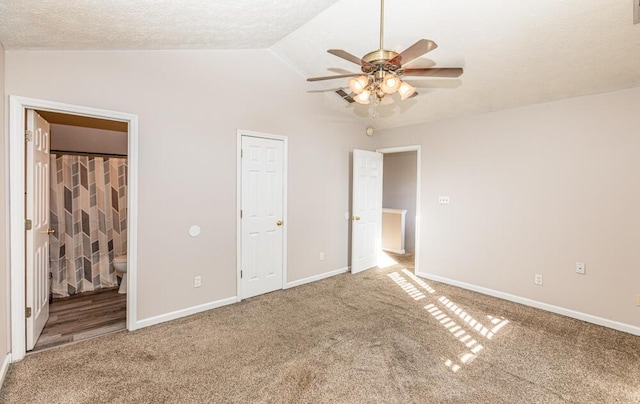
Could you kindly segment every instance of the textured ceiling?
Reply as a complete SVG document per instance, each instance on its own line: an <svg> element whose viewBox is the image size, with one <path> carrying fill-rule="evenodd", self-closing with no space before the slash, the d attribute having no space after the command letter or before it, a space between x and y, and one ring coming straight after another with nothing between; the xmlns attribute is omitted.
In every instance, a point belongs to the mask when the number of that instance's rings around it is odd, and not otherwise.
<svg viewBox="0 0 640 404"><path fill-rule="evenodd" d="M231 1L197 0L0 0L0 40L7 49L90 49L95 50L114 49L266 49L338 0L235 0Z"/></svg>
<svg viewBox="0 0 640 404"><path fill-rule="evenodd" d="M412 81L425 86L418 97L379 108L377 118L371 119L368 107L347 104L333 92L311 94L325 99L328 108L382 129L470 114L505 109L564 98L640 86L640 24L633 25L633 0L539 0L526 2L509 0L386 0L385 48L400 51L421 38L433 39L440 47L410 65L414 67L444 66L462 66L466 71L459 80L433 79ZM70 1L48 0L0 0L0 41L9 49L220 49L269 48L292 67L294 79L358 70L357 66L326 53L327 48L340 48L359 56L378 48L379 0L252 0L218 1L194 0L98 0ZM310 91L346 86L346 79L307 84Z"/></svg>
<svg viewBox="0 0 640 404"><path fill-rule="evenodd" d="M495 0L474 1L470 0L386 0L385 48L398 51L410 46L419 38L434 40L440 47L410 65L417 67L441 66L446 67L461 66L466 70L459 80L414 80L437 87L448 86L456 88L423 88L417 97L380 108L376 119L367 118L368 107L355 104L348 106L335 93L315 94L340 101L334 108L360 117L378 129L394 127L464 115L505 109L564 98L609 91L640 85L640 24L633 26L633 0L543 0L529 1ZM341 48L359 56L378 48L378 11L371 0L342 0L272 47L303 76L323 76L331 74L330 68L357 71L357 66L326 53L327 48ZM307 84L310 90L346 86L346 79Z"/></svg>

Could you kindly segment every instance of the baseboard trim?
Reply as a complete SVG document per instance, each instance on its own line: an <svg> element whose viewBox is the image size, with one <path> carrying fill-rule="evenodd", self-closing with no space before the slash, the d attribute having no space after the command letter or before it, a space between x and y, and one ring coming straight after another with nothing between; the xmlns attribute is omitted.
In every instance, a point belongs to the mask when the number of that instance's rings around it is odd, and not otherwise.
<svg viewBox="0 0 640 404"><path fill-rule="evenodd" d="M339 269L335 270L321 274L290 282L286 283L286 289L306 284L324 279L337 275L349 272L350 267L346 267Z"/></svg>
<svg viewBox="0 0 640 404"><path fill-rule="evenodd" d="M495 297L547 311L573 318L598 325L635 335L640 337L640 327L635 326L603 318L580 312L557 306L526 298L467 283L423 272L416 272L416 275L428 279Z"/></svg>
<svg viewBox="0 0 640 404"><path fill-rule="evenodd" d="M175 311L141 320L137 321L135 329L139 329L162 323L206 311L224 306L238 302L236 296L224 299L180 310Z"/></svg>
<svg viewBox="0 0 640 404"><path fill-rule="evenodd" d="M11 362L11 353L8 353L5 358L0 369L0 389L2 388L5 378L6 375L8 371L9 365Z"/></svg>
<svg viewBox="0 0 640 404"><path fill-rule="evenodd" d="M388 248L382 248L383 251L386 251L391 252L397 254L405 254L406 251L403 249L400 250Z"/></svg>

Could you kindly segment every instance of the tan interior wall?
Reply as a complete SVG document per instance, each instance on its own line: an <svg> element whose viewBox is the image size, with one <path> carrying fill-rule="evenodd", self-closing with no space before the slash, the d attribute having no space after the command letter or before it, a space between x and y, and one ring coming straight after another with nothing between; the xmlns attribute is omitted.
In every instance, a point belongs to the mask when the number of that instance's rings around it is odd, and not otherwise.
<svg viewBox="0 0 640 404"><path fill-rule="evenodd" d="M349 152L358 142L369 143L360 126L349 120L325 117L325 96L309 93L306 82L269 51L197 51L57 52L7 51L7 91L22 96L139 114L139 143L138 320L233 297L236 293L236 148L238 129L289 136L288 215L288 282L348 267ZM199 224L203 232L196 239L188 235L189 226ZM193 289L195 275L202 275L202 287ZM325 260L319 260L319 252L325 252Z"/></svg>
<svg viewBox="0 0 640 404"><path fill-rule="evenodd" d="M375 137L378 148L422 144L421 179L421 221L419 255L419 268L423 272L522 297L634 326L640 326L640 308L636 304L636 296L640 294L640 231L640 138L638 130L638 112L640 108L640 87L625 90L379 132ZM575 274L576 261L586 263L586 275ZM533 281L535 273L543 274L544 286L536 286ZM438 205L438 195L450 196L450 205Z"/></svg>
<svg viewBox="0 0 640 404"><path fill-rule="evenodd" d="M56 124L51 124L51 150L95 153L102 154L108 154L127 155L128 151L128 134L124 132Z"/></svg>

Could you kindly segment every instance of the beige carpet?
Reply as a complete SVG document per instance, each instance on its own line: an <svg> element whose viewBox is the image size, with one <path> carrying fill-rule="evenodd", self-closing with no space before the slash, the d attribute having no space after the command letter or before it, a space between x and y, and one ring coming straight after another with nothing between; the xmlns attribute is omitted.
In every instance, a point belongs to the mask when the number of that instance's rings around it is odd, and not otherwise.
<svg viewBox="0 0 640 404"><path fill-rule="evenodd" d="M396 265L355 275L347 274L284 291L274 292L219 309L130 333L123 332L28 356L10 367L0 398L1 403L435 403L640 403L640 337L634 336L426 280L413 279L411 271L403 271L404 266Z"/></svg>

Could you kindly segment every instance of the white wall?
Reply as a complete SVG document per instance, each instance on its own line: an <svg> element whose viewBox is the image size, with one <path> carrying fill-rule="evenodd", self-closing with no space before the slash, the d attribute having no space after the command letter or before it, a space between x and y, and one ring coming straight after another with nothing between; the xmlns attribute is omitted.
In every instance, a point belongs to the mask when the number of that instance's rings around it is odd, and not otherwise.
<svg viewBox="0 0 640 404"><path fill-rule="evenodd" d="M636 297L640 292L640 144L638 113L640 109L640 87L625 90L379 132L375 137L378 148L422 144L421 179L420 268L422 272L522 297L633 326L640 327L640 307L636 307ZM586 275L575 274L575 261L586 262ZM450 195L451 205L438 205L438 195ZM535 272L544 275L544 286L536 286L533 281Z"/></svg>
<svg viewBox="0 0 640 404"><path fill-rule="evenodd" d="M405 251L415 251L415 240L417 169L417 152L413 151L412 152L390 153L384 154L383 173L383 207L387 208L407 210L405 225Z"/></svg>
<svg viewBox="0 0 640 404"><path fill-rule="evenodd" d="M236 154L237 128L289 136L288 256L289 282L347 267L349 221L344 216L349 209L349 151L357 142L367 142L359 126L325 114L323 95L307 93L306 82L270 52L249 50L245 51L79 51L75 52L11 51L6 53L7 93L16 95L139 114L139 207L138 320L236 296ZM197 238L188 237L188 227L199 223L203 233ZM202 288L193 289L194 275L202 275ZM319 251L325 251L325 261L319 261Z"/></svg>
<svg viewBox="0 0 640 404"><path fill-rule="evenodd" d="M128 151L128 136L126 132L121 132L109 130L99 129L57 124L50 124L51 140L51 150L112 154L127 155Z"/></svg>
<svg viewBox="0 0 640 404"><path fill-rule="evenodd" d="M8 222L7 218L8 210L8 194L7 190L8 182L6 177L8 174L6 169L8 148L7 138L3 136L0 142L0 367L10 349L9 326L10 317L9 296L9 261L7 244L8 242ZM6 106L5 83L5 52L1 43L0 45L0 131L4 134L6 130Z"/></svg>

